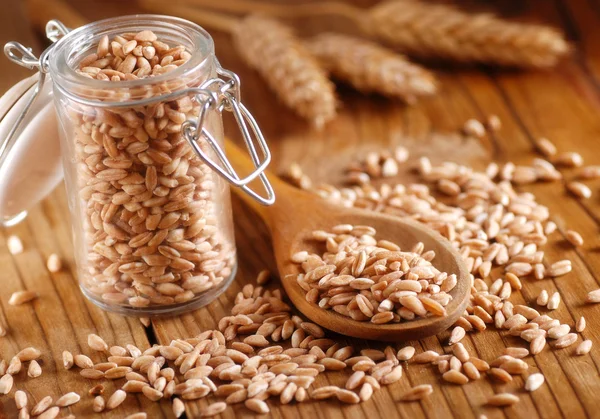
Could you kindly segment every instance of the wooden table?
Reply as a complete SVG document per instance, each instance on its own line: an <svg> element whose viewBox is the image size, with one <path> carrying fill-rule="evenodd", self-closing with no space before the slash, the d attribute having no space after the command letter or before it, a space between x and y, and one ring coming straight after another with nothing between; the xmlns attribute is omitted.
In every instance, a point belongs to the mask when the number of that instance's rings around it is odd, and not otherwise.
<svg viewBox="0 0 600 419"><path fill-rule="evenodd" d="M545 22L562 28L573 42L575 52L556 69L548 72L526 72L477 69L437 69L442 85L440 94L411 108L382 98L367 97L342 89L340 94L343 104L339 117L322 132L314 132L277 102L262 80L237 58L226 35L214 33L221 64L242 76L244 101L258 119L273 150L275 171L296 160L316 179L339 181L339 168L359 151L403 144L426 153L482 166L489 159L528 164L534 156L533 140L543 135L553 140L562 151L578 151L585 156L587 164L600 164L600 79L600 0L514 1L499 1L469 2L466 7L496 11L507 16ZM70 409L78 417L91 417L91 398L86 392L93 384L72 371L62 369L61 353L66 349L74 353L85 353L98 362L100 357L86 346L87 335L94 332L105 338L109 345L133 343L142 347L180 337L190 337L215 325L231 306L235 294L263 268L275 269L266 229L255 215L234 198L234 207L240 263L239 275L226 293L204 309L173 319L154 320L151 328L144 328L137 319L105 313L84 299L78 288L74 267L68 210L63 186L57 188L47 200L33 208L24 223L0 231L0 322L10 328L7 336L0 339L0 354L7 360L23 347L34 346L43 351L43 376L28 380L22 371L14 387L26 389L35 400L76 390L83 395L81 402ZM548 261L570 258L574 272L554 280L525 280L523 290L512 298L514 302L533 301L541 289L560 292L563 303L552 315L569 325L584 314L589 325L583 335L595 343L590 356L572 357L572 349L548 350L527 359L531 371L542 371L548 383L535 393L525 394L521 377L503 386L484 378L464 386L442 385L439 374L431 368L409 364L401 381L376 393L370 402L346 407L334 402L294 404L281 407L275 401L270 404L273 417L355 418L362 417L458 418L499 417L521 418L600 417L600 307L582 304L588 291L599 287L600 267L598 230L600 221L599 181L593 181L594 197L580 202L568 196L558 183L538 184L524 189L535 192L540 202L549 207L560 231L545 248ZM39 39L33 35L23 5L18 2L0 14L1 41L16 40L39 48ZM434 133L455 133L468 118L484 119L494 113L502 119L502 131L478 143L444 140ZM471 334L464 341L469 351L488 361L499 355L505 346L522 345L517 339L495 331ZM137 11L135 3L71 0L71 4L87 19L92 20ZM154 403L142 397L130 397L121 408L103 417L123 417L143 408L151 418L172 417L168 402ZM396 400L407 389L422 382L434 385L434 394L421 402L403 403ZM484 407L487 397L501 391L515 391L522 399L516 406L504 409ZM0 90L4 90L29 72L0 59ZM23 289L39 290L40 298L30 304L14 307L6 303L12 292ZM413 343L420 351L430 349L443 352L447 334ZM68 265L60 273L52 274L45 269L45 259L56 251ZM563 237L567 227L581 232L586 244L577 250L565 244ZM14 257L7 252L6 239L11 233L22 237L26 250ZM14 402L8 397L0 398L0 417L16 417ZM316 382L343 385L346 374L330 373ZM244 406L237 406L222 415L228 418L250 416ZM188 417L193 417L207 400L188 404ZM302 21L309 30L324 23L317 21ZM374 343L349 341L354 345L379 347ZM106 395L118 388L109 382ZM572 171L563 171L566 179L572 178Z"/></svg>

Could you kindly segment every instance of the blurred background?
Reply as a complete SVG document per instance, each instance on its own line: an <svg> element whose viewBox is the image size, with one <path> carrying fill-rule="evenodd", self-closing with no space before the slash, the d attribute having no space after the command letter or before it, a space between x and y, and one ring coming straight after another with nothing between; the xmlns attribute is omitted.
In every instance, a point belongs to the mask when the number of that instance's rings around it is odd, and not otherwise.
<svg viewBox="0 0 600 419"><path fill-rule="evenodd" d="M555 43L569 37L578 42L578 25L592 25L600 7L593 1L495 1L427 2L401 1L388 10L376 11L381 2L365 0L288 1L250 0L169 0L106 1L96 0L17 0L5 8L0 18L0 40L4 43L10 40L17 40L39 52L48 44L43 29L48 20L57 18L70 27L113 16L140 13L161 13L183 17L201 24L209 31L215 40L217 56L224 66L241 76L244 102L255 115L274 148L278 138L298 135L315 137L346 135L344 129L354 108L359 107L363 116L401 112L397 117L403 117L415 106L423 106L426 111L448 92L448 79L479 74L495 77L511 77L524 70L531 75L539 74L536 67L543 67L544 73L559 63L566 51L566 46ZM244 18L254 13L263 14L294 30L298 41L320 54L320 67L339 77L326 62L333 51L346 51L341 60L347 62L356 59L355 69L382 78L374 83L384 86L373 94L373 81L367 81L368 86L352 86L352 74L344 76L334 92L337 106L336 118L326 117L328 124L291 106L286 101L286 92L273 91L265 71L273 74L278 65L265 69L243 56L244 45L235 42L235 30L243 24ZM385 85L396 83L407 85L411 80L398 80L386 66L398 66L391 54L406 53L408 65L416 65L406 70L406 78L413 74L413 93L386 91ZM4 91L17 81L30 73L11 64L6 60L0 60L0 68L4 77L0 80L0 91ZM332 32L347 35L346 43L327 45L327 40L314 44L315 36ZM354 42L364 39L385 50L371 56ZM530 58L538 53L551 55L536 61ZM497 15L504 20L489 20L489 12ZM386 34L386 24L392 32L400 28L405 32ZM276 45L280 34L276 32L270 35ZM356 77L365 79L368 75L360 74ZM253 41L242 36L245 43Z"/></svg>
<svg viewBox="0 0 600 419"><path fill-rule="evenodd" d="M535 94L536 101L553 109L553 101L566 96L596 105L599 64L593 52L598 43L600 4L593 0L522 1L474 0L457 2L400 0L385 3L372 0L280 1L272 0L153 0L119 1L83 0L17 0L0 15L0 41L18 40L39 54L48 43L43 33L47 20L59 19L71 28L108 17L139 13L158 13L179 16L196 22L207 29L215 40L217 56L223 66L241 77L243 101L257 119L275 155L275 170L280 171L294 161L306 164L315 177L339 180L339 168L349 160L343 157L327 165L314 164L327 148L344 155L361 153L363 147L377 143L383 146L411 141L411 148L431 148L432 132L456 132L464 129L465 121L476 117L485 125L491 113L474 101L479 88L498 90L500 96ZM295 104L294 96L303 96L301 87L307 84L304 71L295 71L295 61L309 60L336 84L314 84L308 89L312 102ZM31 72L1 59L0 91L4 91ZM472 149L473 156L494 153L501 158L503 153L490 138L483 138ZM437 143L447 158L465 153L454 145L466 138L445 138ZM279 25L272 27L249 21L257 13ZM258 37L271 48L258 48L258 54L248 54ZM559 136L568 129L556 121L549 121ZM237 128L226 123L226 134L238 139ZM285 51L303 49L286 61ZM322 104L326 95L333 97L333 105ZM326 37L331 33L342 35L341 39ZM322 111L322 105L335 108ZM295 35L285 35L289 29Z"/></svg>

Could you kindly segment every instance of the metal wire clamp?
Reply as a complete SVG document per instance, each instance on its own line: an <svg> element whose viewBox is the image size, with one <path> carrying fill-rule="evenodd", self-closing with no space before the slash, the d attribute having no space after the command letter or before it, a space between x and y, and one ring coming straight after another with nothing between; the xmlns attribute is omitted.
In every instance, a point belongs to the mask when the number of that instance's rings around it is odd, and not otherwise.
<svg viewBox="0 0 600 419"><path fill-rule="evenodd" d="M167 95L173 98L190 94L201 104L201 109L196 121L186 120L182 125L182 134L200 158L219 175L248 194L263 205L272 205L275 200L274 191L264 172L271 160L271 154L257 122L240 100L240 81L236 73L223 69L217 61L217 73L219 77L208 80L200 87L181 90ZM206 116L209 109L221 113L225 110L232 112L256 170L242 179L232 167L223 150L214 137L205 127ZM15 135L26 118L33 104L40 94L45 83L48 70L48 57L54 47L53 43L37 58L30 49L17 42L9 42L4 47L5 55L12 61L21 66L39 71L39 78L34 93L6 138L0 145L0 164L14 144ZM46 36L55 43L71 31L59 20L50 20L46 26ZM266 193L266 197L261 196L247 186L258 177ZM202 137L211 148L221 163L217 164L201 147L199 142ZM257 152L253 136L255 137L263 156L262 161ZM108 104L86 103L92 106L108 106ZM140 102L152 102L152 98ZM90 101L80 100L83 104Z"/></svg>

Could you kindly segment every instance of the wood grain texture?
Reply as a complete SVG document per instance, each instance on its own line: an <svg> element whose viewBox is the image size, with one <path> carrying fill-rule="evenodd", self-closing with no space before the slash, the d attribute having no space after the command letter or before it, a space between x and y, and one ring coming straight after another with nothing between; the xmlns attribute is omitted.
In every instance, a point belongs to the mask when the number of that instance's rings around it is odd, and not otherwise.
<svg viewBox="0 0 600 419"><path fill-rule="evenodd" d="M417 155L422 153L482 167L489 158L527 164L536 156L532 142L541 135L552 139L562 151L578 151L584 155L587 164L600 164L600 0L517 1L460 2L466 8L497 11L516 19L549 23L565 30L576 48L573 55L552 72L518 72L471 68L436 69L442 84L440 94L413 107L377 97L366 97L342 88L339 95L343 104L338 118L321 132L313 131L275 100L264 82L237 57L226 34L213 33L221 64L241 75L243 100L259 121L274 154L274 172L297 160L312 178L339 183L342 166L366 150L405 144ZM218 320L228 313L237 292L263 268L276 269L267 228L256 215L235 197L233 201L240 268L234 284L210 306L174 319L154 320L152 332L145 330L137 320L106 314L88 303L77 290L65 193L62 187L33 210L25 223L0 233L0 322L9 325L9 334L0 340L0 353L6 360L22 347L34 345L43 350L43 376L32 380L19 376L15 386L26 389L37 400L49 393L55 397L75 389L83 394L93 385L72 371L62 370L60 358L63 348L92 355L84 342L91 331L104 337L109 344L134 342L143 348L153 340L168 344L172 338L194 336L203 330L216 327ZM559 229L545 249L548 261L570 258L574 272L554 280L523 280L523 291L510 299L516 303L533 302L541 289L561 292L563 303L552 315L571 325L583 314L589 325L582 335L596 345L588 356L572 357L573 348L546 351L527 360L531 372L542 371L548 383L532 394L522 392L523 379L500 385L485 378L462 387L443 385L436 370L411 364L400 382L375 393L371 401L357 406L342 406L332 401L283 406L270 402L272 417L355 418L477 418L484 413L489 418L515 418L600 417L597 398L600 391L600 305L583 305L587 291L600 287L599 229L600 223L600 180L587 182L596 193L584 203L569 197L559 183L539 184L522 188L534 192L541 203L548 206ZM501 332L469 333L463 343L472 354L489 361L509 346L522 346L522 342ZM499 115L504 125L499 133L478 143L447 135L456 132L469 117L482 119L491 114ZM88 21L139 11L133 2L105 2L98 0L69 0ZM34 42L21 7L7 8L0 17L2 41ZM123 417L143 407L153 417L169 416L166 406L141 399L129 398L126 406L105 417ZM484 406L488 396L501 391L515 391L522 399L516 406L503 409ZM398 401L401 394L412 386L426 383L434 385L434 393L422 402L404 403ZM11 292L21 289L38 289L42 298L29 305L13 307L6 304ZM28 73L0 59L2 91ZM412 343L419 352L426 350L446 351L447 333ZM44 267L45 257L57 251L69 267L59 274L49 274ZM6 237L14 232L23 238L26 252L12 257L6 250ZM564 243L566 228L578 230L586 242L576 250ZM343 384L347 374L334 372L317 378L316 385ZM312 33L328 22L322 19L302 19L302 33ZM91 400L88 396L70 410L79 417L89 417ZM243 406L237 406L220 415L225 418L252 416ZM0 415L15 417L14 402L3 396ZM197 417L200 408L213 399L188 404L188 417ZM381 345L340 338L358 348ZM564 170L565 181L574 176L575 170ZM238 133L230 125L228 135L239 139ZM372 4L372 0L356 1L361 6Z"/></svg>

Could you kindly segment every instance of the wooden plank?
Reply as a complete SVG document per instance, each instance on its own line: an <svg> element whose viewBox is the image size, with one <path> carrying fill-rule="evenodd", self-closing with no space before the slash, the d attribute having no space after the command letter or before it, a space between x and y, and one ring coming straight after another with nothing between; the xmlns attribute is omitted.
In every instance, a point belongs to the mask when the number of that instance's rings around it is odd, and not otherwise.
<svg viewBox="0 0 600 419"><path fill-rule="evenodd" d="M538 13L536 20L566 26L582 52L553 72L484 72L480 70L439 71L443 89L438 96L410 108L378 97L365 97L342 88L343 108L338 119L321 132L315 132L279 104L261 79L240 61L225 34L215 34L218 55L222 63L242 76L244 100L261 124L274 152L276 170L286 167L292 161L299 161L313 177L339 183L341 167L365 150L406 144L417 154L432 154L482 167L491 153L495 159L527 163L535 156L531 141L541 135L550 137L563 150L579 150L590 163L599 164L597 139L600 129L596 75L600 64L597 35L600 19L596 0L544 2L540 0L516 5L496 2L503 12L528 20ZM505 386L483 379L462 387L443 385L435 368L410 364L401 382L376 393L371 401L357 406L340 406L336 401L283 406L270 402L273 417L355 418L360 417L477 418L483 413L489 418L541 418L597 416L596 395L600 389L599 371L600 317L599 306L581 305L587 291L600 285L600 260L596 257L600 204L596 198L580 204L564 193L561 182L522 188L536 193L541 203L548 206L560 230L545 248L548 260L573 259L573 273L554 280L524 280L523 292L511 299L516 303L533 302L541 289L560 292L564 302L552 315L569 324L585 314L589 327L583 334L596 345L588 357L572 357L572 348L556 351L548 349L528 361L531 371L541 370L548 384L530 395L518 390L524 382L520 377ZM0 293L0 321L10 325L9 336L0 339L0 353L6 359L24 346L35 345L44 351L44 375L31 381L20 375L17 383L38 399L49 393L57 396L73 388L88 389L92 384L61 368L60 354L65 347L97 357L86 348L87 333L99 333L109 344L134 342L142 348L150 344L147 333L137 320L104 313L85 300L78 291L64 189L60 188L42 204L32 210L27 222L0 234L0 279L4 286ZM240 257L240 270L235 282L223 295L207 307L174 319L154 320L153 325L157 341L166 344L173 338L193 336L203 330L214 328L220 318L228 313L237 292L263 268L274 269L267 231L256 217L234 198L236 236ZM477 144L431 134L456 132L469 117L483 118L492 113L500 116L503 122L502 132ZM471 353L489 361L499 355L505 346L522 346L522 341L494 331L470 334L464 343ZM71 1L86 18L94 19L136 10L134 5L109 4L93 0ZM143 408L153 418L168 415L168 406L149 402L143 398L129 399L126 407L114 412L119 417ZM418 403L398 403L399 396L412 385L431 383L435 390L433 396ZM512 408L500 409L483 406L489 396L500 391L517 391L522 401ZM24 287L39 289L43 297L31 304L15 308L6 304L11 292ZM14 16L3 14L2 33L25 42L28 36ZM27 250L14 258L6 252L6 235L14 232L23 238ZM58 274L49 274L44 267L45 258L52 252L60 253L68 267ZM414 343L420 350L448 351L446 334ZM587 244L576 250L565 244L564 233L568 227L581 231ZM328 373L317 380L317 384L344 384L345 373ZM79 417L89 416L91 399L87 396L71 410ZM227 418L250 417L249 410L237 405L220 416ZM200 408L215 399L188 404L188 416L197 417ZM4 414L14 417L14 403L4 402ZM356 348L381 346L347 339ZM27 72L9 71L5 79L23 77ZM14 65L0 62L0 71ZM489 10L492 6L469 2ZM596 192L600 182L590 182ZM569 179L575 172L563 171ZM238 137L233 129L227 134ZM327 157L335 152L335 161Z"/></svg>

